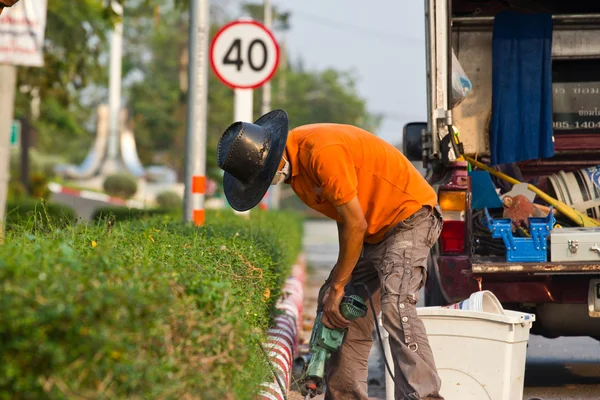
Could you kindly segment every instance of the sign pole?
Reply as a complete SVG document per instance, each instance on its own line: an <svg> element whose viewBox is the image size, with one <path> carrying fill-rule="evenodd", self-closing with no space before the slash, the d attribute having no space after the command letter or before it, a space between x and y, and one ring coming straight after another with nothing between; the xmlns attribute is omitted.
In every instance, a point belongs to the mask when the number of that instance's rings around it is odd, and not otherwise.
<svg viewBox="0 0 600 400"><path fill-rule="evenodd" d="M253 122L253 89L234 89L234 121ZM234 214L243 215L248 217L250 213L250 210L239 212L234 210Z"/></svg>
<svg viewBox="0 0 600 400"><path fill-rule="evenodd" d="M262 88L262 113L263 115L267 113L271 110L271 100L272 96L271 85L271 80L265 82ZM272 209L279 209L281 185L278 185L270 187L267 193L268 203ZM270 30L272 26L272 11L271 0L264 0L264 24L266 28Z"/></svg>
<svg viewBox="0 0 600 400"><path fill-rule="evenodd" d="M234 89L234 121L253 122L253 89Z"/></svg>
<svg viewBox="0 0 600 400"><path fill-rule="evenodd" d="M225 24L216 34L211 44L210 53L210 61L214 72L221 82L234 90L234 121L253 122L253 91L268 82L276 71L279 61L279 46L270 29L266 26L251 19L242 19ZM262 111L270 109L270 89L267 85L262 92ZM266 0L266 22L270 25L270 1ZM268 195L260 203L261 207L267 205ZM236 214L248 215L248 211Z"/></svg>
<svg viewBox="0 0 600 400"><path fill-rule="evenodd" d="M263 115L270 111L271 105L271 84L270 80L263 84L262 91L262 113ZM264 0L264 24L267 29L271 30L272 20L272 9L270 0Z"/></svg>
<svg viewBox="0 0 600 400"><path fill-rule="evenodd" d="M14 65L4 64L0 64L0 100L0 243L4 242L4 223L8 193L8 185L10 177L10 160L11 136L14 108L14 103L16 87L16 80L17 70Z"/></svg>
<svg viewBox="0 0 600 400"><path fill-rule="evenodd" d="M205 221L204 199L206 188L206 144L207 122L207 109L209 46L209 0L190 0L190 7L189 48L188 77L189 82L188 91L186 141L185 172L184 220L188 222L193 221L196 226L203 225Z"/></svg>

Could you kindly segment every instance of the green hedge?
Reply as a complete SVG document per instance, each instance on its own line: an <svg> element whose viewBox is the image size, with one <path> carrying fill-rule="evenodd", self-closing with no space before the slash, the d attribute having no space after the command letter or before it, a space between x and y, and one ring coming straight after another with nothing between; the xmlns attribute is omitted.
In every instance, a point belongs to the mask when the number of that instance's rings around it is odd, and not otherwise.
<svg viewBox="0 0 600 400"><path fill-rule="evenodd" d="M296 214L255 212L249 221L228 212L209 212L205 228L195 228L189 224L168 221L166 217L120 223L110 227L102 224L76 226L70 229L42 234L11 233L0 249L0 386L0 399L56 399L79 398L108 399L252 399L259 383L269 377L270 372L259 346L273 314L273 306L301 244L302 224Z"/></svg>
<svg viewBox="0 0 600 400"><path fill-rule="evenodd" d="M175 217L181 214L181 210L168 209L164 208L157 208L143 209L131 208L120 206L109 206L96 209L91 217L93 221L101 221L109 218L113 218L117 221L124 221L144 219L157 216L171 216Z"/></svg>
<svg viewBox="0 0 600 400"><path fill-rule="evenodd" d="M134 196L138 189L138 185L137 180L134 176L127 173L117 173L106 177L103 184L104 189L107 194L128 199Z"/></svg>
<svg viewBox="0 0 600 400"><path fill-rule="evenodd" d="M156 202L158 203L159 207L167 209L177 209L183 207L183 200L180 195L176 192L172 191L164 191L159 193L156 198Z"/></svg>
<svg viewBox="0 0 600 400"><path fill-rule="evenodd" d="M50 203L45 203L43 200L30 199L19 199L8 201L6 207L6 224L7 230L13 230L15 229L33 231L44 231L63 228L71 225L77 221L77 214L71 207L60 204Z"/></svg>

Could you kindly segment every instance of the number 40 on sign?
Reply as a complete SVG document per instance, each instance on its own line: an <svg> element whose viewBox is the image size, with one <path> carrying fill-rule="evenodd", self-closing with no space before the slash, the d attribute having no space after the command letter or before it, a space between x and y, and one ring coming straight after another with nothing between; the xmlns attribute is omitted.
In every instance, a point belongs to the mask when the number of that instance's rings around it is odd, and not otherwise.
<svg viewBox="0 0 600 400"><path fill-rule="evenodd" d="M264 25L252 20L242 20L233 22L222 27L213 39L210 50L210 59L212 68L219 79L228 86L235 89L256 89L271 79L279 63L279 47L272 33Z"/></svg>

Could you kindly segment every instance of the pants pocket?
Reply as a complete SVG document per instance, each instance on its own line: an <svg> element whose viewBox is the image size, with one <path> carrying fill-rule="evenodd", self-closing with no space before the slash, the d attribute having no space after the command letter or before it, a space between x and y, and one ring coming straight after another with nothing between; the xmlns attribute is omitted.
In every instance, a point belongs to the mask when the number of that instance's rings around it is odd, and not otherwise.
<svg viewBox="0 0 600 400"><path fill-rule="evenodd" d="M428 275L427 268L425 267L419 267L419 268L421 271L421 281L419 284L418 290L422 289L425 285L427 280Z"/></svg>
<svg viewBox="0 0 600 400"><path fill-rule="evenodd" d="M441 216L434 212L431 216L431 226L425 239L425 243L430 249L435 243L439 237L443 228L443 220Z"/></svg>
<svg viewBox="0 0 600 400"><path fill-rule="evenodd" d="M403 283L405 278L404 269L402 265L396 262L390 261L382 264L380 272L381 300L382 304L389 302L401 295Z"/></svg>

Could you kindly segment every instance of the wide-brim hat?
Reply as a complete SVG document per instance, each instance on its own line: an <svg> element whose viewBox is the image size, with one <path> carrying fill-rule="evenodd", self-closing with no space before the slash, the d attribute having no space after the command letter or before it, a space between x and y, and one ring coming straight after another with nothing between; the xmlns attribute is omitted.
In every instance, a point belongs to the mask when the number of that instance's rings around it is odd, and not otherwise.
<svg viewBox="0 0 600 400"><path fill-rule="evenodd" d="M218 165L224 172L223 186L226 198L231 207L238 211L246 211L256 206L264 196L273 180L284 152L288 135L289 124L288 115L284 110L276 109L262 116L253 123L243 122L236 122L229 126L220 138L217 150L217 159Z"/></svg>

